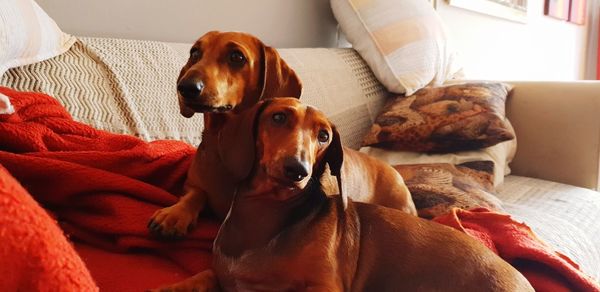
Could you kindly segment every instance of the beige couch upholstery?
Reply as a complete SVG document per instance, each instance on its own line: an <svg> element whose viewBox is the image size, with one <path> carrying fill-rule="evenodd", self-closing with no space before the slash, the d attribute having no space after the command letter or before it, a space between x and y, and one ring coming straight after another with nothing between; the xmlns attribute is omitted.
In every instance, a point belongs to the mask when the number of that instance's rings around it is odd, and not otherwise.
<svg viewBox="0 0 600 292"><path fill-rule="evenodd" d="M597 190L599 186L600 148L600 82L580 81L578 82L512 82L515 86L507 105L507 114L515 129L518 139L518 150L511 166L513 174L539 178Z"/></svg>
<svg viewBox="0 0 600 292"><path fill-rule="evenodd" d="M600 193L590 190L598 187L598 177L600 130L600 83L514 82L515 87L507 106L507 113L516 131L518 139L518 151L511 166L513 171L500 188L498 196L502 199L506 210L529 225L547 242L579 263L584 271L600 280L600 223ZM189 120L180 116L175 97L175 80L179 69L187 58L189 45L112 39L82 38L66 53L50 60L11 70L0 78L0 84L22 90L42 91L56 97L77 120L108 131L137 135L145 140L166 139L178 139L197 145L201 138L202 118L198 115ZM346 145L358 149L361 140L389 95L357 53L351 49L283 49L281 54L300 76L304 85L302 100L323 110L337 126Z"/></svg>

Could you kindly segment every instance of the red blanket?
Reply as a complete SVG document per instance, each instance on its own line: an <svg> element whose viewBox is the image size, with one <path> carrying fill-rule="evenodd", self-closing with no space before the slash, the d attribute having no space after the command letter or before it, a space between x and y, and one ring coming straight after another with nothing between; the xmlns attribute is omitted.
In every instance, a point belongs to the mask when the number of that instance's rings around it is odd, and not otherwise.
<svg viewBox="0 0 600 292"><path fill-rule="evenodd" d="M73 249L55 222L37 203L5 169L0 166L0 276L0 291L94 291L98 289L81 259Z"/></svg>
<svg viewBox="0 0 600 292"><path fill-rule="evenodd" d="M468 211L454 208L450 213L434 218L434 221L450 226L467 234L481 242L520 271L530 282L537 292L584 291L600 291L600 285L580 271L578 265L564 255L555 251L535 236L532 230L524 224L514 221L509 215L501 214L481 208Z"/></svg>
<svg viewBox="0 0 600 292"><path fill-rule="evenodd" d="M17 112L11 115L0 115L0 164L26 188L34 199L55 216L64 231L77 241L76 249L82 257L101 288L114 291L137 290L154 287L182 279L209 266L210 260L210 250L219 225L208 219L202 220L192 234L184 240L173 242L156 240L149 236L146 225L152 213L159 208L173 204L181 192L184 179L195 149L183 142L169 141L159 141L147 143L133 136L119 135L97 130L73 120L63 107L54 99L46 95L35 93L23 93L0 87L0 93L9 97ZM9 180L5 172L0 175ZM0 267L4 259L0 254Z"/></svg>

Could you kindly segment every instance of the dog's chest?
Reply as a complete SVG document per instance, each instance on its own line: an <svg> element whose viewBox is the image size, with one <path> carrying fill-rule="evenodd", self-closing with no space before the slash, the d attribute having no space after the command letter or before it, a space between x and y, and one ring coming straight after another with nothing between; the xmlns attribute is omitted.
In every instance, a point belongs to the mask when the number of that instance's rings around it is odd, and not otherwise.
<svg viewBox="0 0 600 292"><path fill-rule="evenodd" d="M343 290L336 259L335 246L335 241L333 237L319 242L313 241L305 243L298 242L297 246L289 246L283 247L278 244L276 239L267 246L263 248L245 251L241 256L234 258L225 255L215 248L214 255L214 268L218 276L221 287L226 291L305 291L311 288L317 288L321 290L339 291Z"/></svg>

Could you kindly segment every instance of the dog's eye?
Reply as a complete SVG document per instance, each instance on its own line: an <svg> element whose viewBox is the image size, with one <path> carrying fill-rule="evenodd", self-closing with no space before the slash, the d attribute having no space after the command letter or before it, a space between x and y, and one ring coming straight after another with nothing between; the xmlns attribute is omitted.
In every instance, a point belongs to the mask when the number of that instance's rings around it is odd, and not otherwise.
<svg viewBox="0 0 600 292"><path fill-rule="evenodd" d="M328 142L329 140L329 133L325 130L320 130L317 137L319 142L324 143Z"/></svg>
<svg viewBox="0 0 600 292"><path fill-rule="evenodd" d="M190 59L191 59L195 60L200 58L201 57L201 53L200 50L194 47L190 50Z"/></svg>
<svg viewBox="0 0 600 292"><path fill-rule="evenodd" d="M229 59L232 64L235 64L240 65L245 63L246 62L246 58L240 51L236 50L235 50L231 52L229 56Z"/></svg>
<svg viewBox="0 0 600 292"><path fill-rule="evenodd" d="M285 122L287 118L285 114L280 112L279 113L275 113L272 115L272 119L275 123L280 125L285 123Z"/></svg>

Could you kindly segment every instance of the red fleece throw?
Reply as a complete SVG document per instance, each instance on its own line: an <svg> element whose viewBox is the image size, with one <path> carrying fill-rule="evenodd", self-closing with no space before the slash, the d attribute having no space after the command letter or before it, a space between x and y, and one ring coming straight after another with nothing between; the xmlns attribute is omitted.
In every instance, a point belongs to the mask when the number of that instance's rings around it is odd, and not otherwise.
<svg viewBox="0 0 600 292"><path fill-rule="evenodd" d="M56 223L4 168L0 166L0 276L0 291L97 291L98 289L81 259L67 240Z"/></svg>
<svg viewBox="0 0 600 292"><path fill-rule="evenodd" d="M433 221L452 227L467 234L481 242L520 271L530 282L537 292L580 291L600 291L600 286L592 279L581 272L578 266L566 256L554 250L538 238L529 227L522 223L517 222L508 215L492 212L484 208L475 209L468 211L455 208L450 213L434 218Z"/></svg>
<svg viewBox="0 0 600 292"><path fill-rule="evenodd" d="M150 236L146 227L149 217L159 208L171 205L177 201L175 194L181 194L184 180L195 150L192 146L179 141L159 141L148 143L132 136L114 134L97 130L73 120L60 103L45 94L18 92L0 86L0 93L8 96L16 111L10 115L0 115L0 164L26 188L33 198L54 216L66 233L79 242L76 247L101 289L114 291L141 290L177 281L209 267L212 242L219 225L213 220L201 219L197 228L184 240L172 242L157 240ZM53 257L53 254L38 251L40 257ZM0 256L0 266L4 267L5 258ZM3 181L11 180L4 172Z"/></svg>

